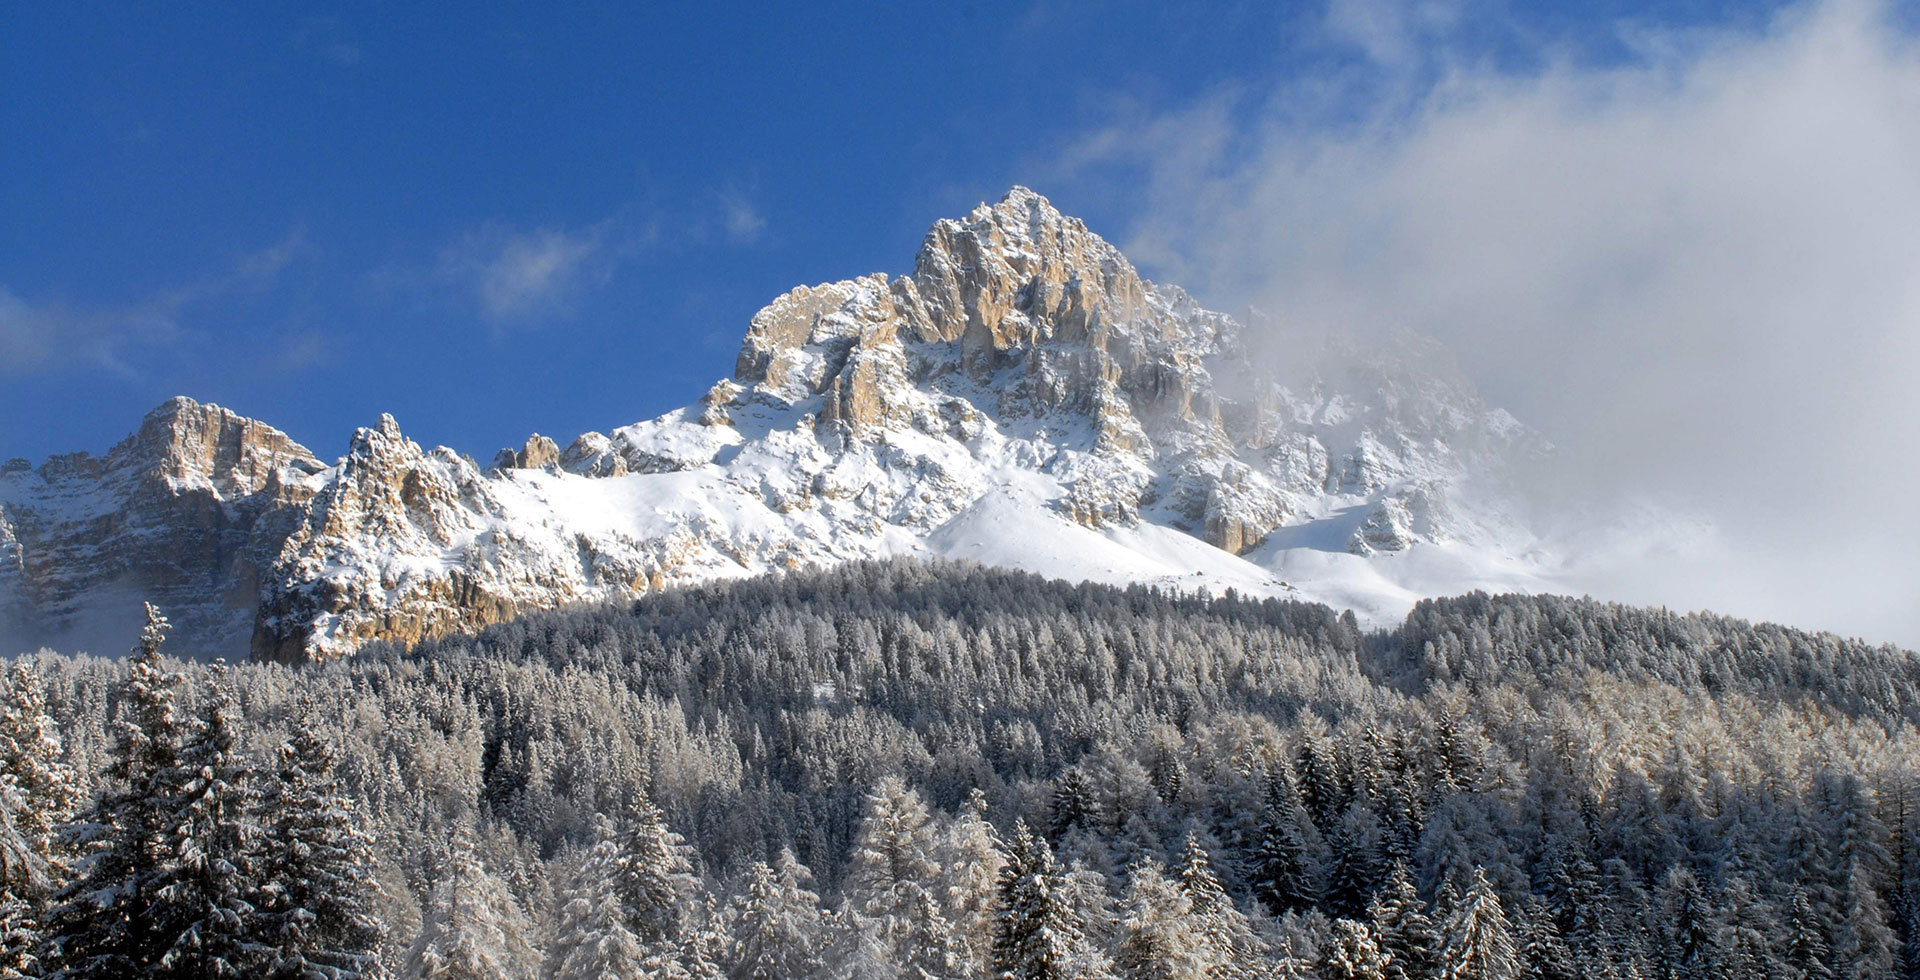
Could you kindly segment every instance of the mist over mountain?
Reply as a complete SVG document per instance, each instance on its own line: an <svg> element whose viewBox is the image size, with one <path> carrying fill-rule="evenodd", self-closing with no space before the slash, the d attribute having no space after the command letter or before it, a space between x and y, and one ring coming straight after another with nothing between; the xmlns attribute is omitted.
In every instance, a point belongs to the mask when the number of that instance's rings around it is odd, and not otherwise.
<svg viewBox="0 0 1920 980"><path fill-rule="evenodd" d="M1355 57L1316 77L1229 88L1196 99L1122 111L1064 151L1061 169L1081 186L1110 186L1138 214L1117 238L1137 260L1220 304L1252 304L1268 314L1280 350L1330 334L1365 344L1411 330L1443 343L1490 400L1512 411L1561 449L1527 494L1550 516L1551 550L1576 556L1564 587L1632 601L1714 609L1917 644L1920 523L1906 500L1920 473L1920 413L1911 376L1920 360L1920 186L1908 177L1920 166L1920 67L1908 5L1836 0L1745 8L1750 17L1684 29L1651 23L1619 24L1610 39L1618 56L1596 57L1578 39L1539 34L1447 5L1341 3L1330 26ZM1620 523L1666 529L1596 541L1598 528Z"/></svg>

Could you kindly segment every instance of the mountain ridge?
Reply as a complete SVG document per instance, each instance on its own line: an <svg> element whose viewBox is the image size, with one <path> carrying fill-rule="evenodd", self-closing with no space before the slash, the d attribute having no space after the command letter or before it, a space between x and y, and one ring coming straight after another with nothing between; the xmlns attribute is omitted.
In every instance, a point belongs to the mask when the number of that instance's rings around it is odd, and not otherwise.
<svg viewBox="0 0 1920 980"><path fill-rule="evenodd" d="M1029 189L1017 186L999 201L930 228L907 276L872 275L789 290L751 318L733 372L684 409L561 444L538 434L483 465L446 447L422 449L388 416L352 435L346 454L330 465L272 427L181 397L163 405L105 458L77 454L0 467L0 632L51 638L137 593L184 606L183 630L210 652L289 662L343 654L372 639L412 642L558 605L623 598L686 582L901 554L962 558L1073 577L1316 598L1384 618L1437 591L1533 586L1530 535L1501 484L1514 462L1549 451L1543 439L1459 381L1376 349L1347 358L1352 378L1287 387L1247 350L1248 327L1140 274L1115 247Z"/></svg>

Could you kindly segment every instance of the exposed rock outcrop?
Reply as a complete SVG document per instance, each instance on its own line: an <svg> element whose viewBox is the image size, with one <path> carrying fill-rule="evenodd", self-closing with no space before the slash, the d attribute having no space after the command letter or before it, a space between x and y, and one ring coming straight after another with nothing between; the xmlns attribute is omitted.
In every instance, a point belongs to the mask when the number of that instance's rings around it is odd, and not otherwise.
<svg viewBox="0 0 1920 980"><path fill-rule="evenodd" d="M153 410L135 433L100 458L83 453L51 457L37 471L11 465L0 477L0 608L16 647L45 644L120 652L145 598L164 605L175 620L179 647L232 653L253 626L265 567L322 483L325 466L283 432L218 407L178 397Z"/></svg>

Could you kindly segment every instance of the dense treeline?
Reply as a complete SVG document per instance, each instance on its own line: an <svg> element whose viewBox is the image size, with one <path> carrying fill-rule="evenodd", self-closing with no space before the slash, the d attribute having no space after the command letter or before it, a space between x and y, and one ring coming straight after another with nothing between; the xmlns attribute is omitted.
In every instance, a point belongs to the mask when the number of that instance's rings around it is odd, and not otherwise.
<svg viewBox="0 0 1920 980"><path fill-rule="evenodd" d="M1762 625L1550 597L1472 596L1423 603L1397 632L1368 634L1323 606L1070 585L966 566L886 562L669 592L629 605L533 615L482 633L310 667L200 667L161 656L157 625L128 662L46 654L14 668L0 720L0 976L584 977L1542 977L1920 977L1920 760L1915 751L1920 669L1908 652Z"/></svg>

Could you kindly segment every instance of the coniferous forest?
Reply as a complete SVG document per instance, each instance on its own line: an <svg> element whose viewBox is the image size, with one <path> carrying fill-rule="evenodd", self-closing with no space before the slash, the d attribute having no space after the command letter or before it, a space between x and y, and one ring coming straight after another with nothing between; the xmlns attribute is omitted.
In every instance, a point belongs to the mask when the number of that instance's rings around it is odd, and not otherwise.
<svg viewBox="0 0 1920 980"><path fill-rule="evenodd" d="M1423 602L1398 630L1371 633L1322 606L1061 583L969 566L897 561L669 591L630 605L534 614L480 633L306 666L206 665L169 645L161 609L124 659L44 653L10 665L0 725L0 977L27 977L839 980L1320 977L1329 980L1920 978L1920 663L1906 651L1742 621L1562 598L1476 595Z"/></svg>

